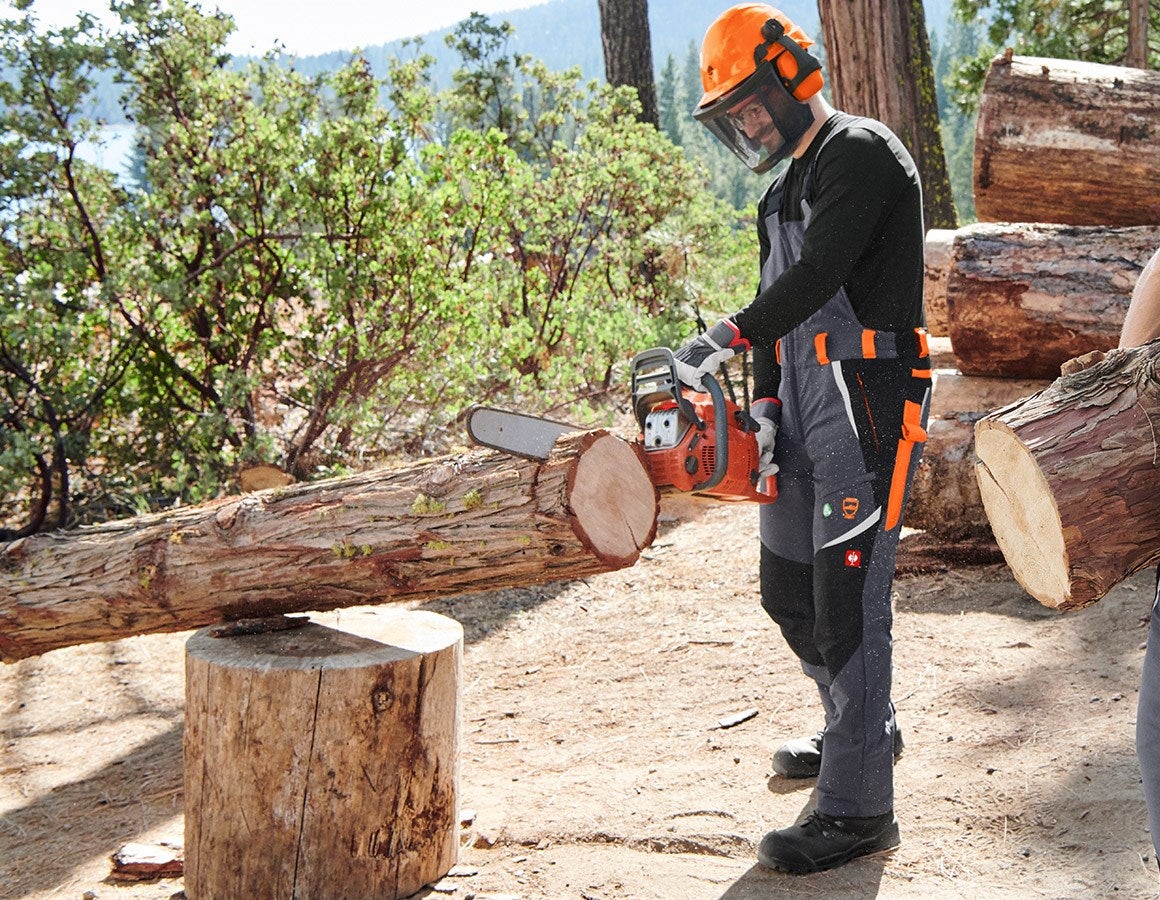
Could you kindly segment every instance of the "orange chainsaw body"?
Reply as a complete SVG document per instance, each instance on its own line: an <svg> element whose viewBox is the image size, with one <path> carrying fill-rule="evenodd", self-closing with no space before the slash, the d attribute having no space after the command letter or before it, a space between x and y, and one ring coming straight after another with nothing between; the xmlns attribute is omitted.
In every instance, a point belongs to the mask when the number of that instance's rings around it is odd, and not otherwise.
<svg viewBox="0 0 1160 900"><path fill-rule="evenodd" d="M776 477L758 478L760 448L756 436L757 423L734 402L724 397L718 384L710 375L705 378L708 392L702 393L683 387L677 379L671 352L664 347L637 355L633 362L633 396L634 410L641 429L640 440L650 478L658 488L671 486L681 491L691 491L727 501L771 502L777 499Z"/></svg>

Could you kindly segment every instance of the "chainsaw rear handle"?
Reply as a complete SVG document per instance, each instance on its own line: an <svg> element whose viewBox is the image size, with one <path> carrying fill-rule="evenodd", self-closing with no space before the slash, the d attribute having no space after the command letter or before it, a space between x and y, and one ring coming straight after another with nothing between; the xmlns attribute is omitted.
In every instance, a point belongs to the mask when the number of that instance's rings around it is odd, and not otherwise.
<svg viewBox="0 0 1160 900"><path fill-rule="evenodd" d="M671 350L666 347L658 347L638 353L631 362L631 384L634 412L642 432L645 426L645 416L660 399L671 399L676 402L679 410L699 431L704 431L708 424L697 416L692 404L684 395L684 391L677 375L675 359ZM714 376L707 374L701 380L713 403L715 444L714 465L713 470L707 479L693 486L693 491L706 491L718 486L728 470L729 456L728 421L724 395L719 383Z"/></svg>

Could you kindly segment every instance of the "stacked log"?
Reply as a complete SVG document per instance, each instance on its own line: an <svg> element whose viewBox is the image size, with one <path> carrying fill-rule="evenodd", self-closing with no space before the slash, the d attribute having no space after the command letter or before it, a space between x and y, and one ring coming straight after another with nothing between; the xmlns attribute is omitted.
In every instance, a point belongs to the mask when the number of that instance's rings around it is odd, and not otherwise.
<svg viewBox="0 0 1160 900"><path fill-rule="evenodd" d="M1160 223L1160 72L1083 62L1007 55L994 60L985 81L977 121L974 163L974 197L979 221L1028 222L1120 226L1147 225Z"/></svg>
<svg viewBox="0 0 1160 900"><path fill-rule="evenodd" d="M1160 415L1156 372L1160 343L1137 351L1117 350L1133 289L1160 242L1160 73L1060 60L1008 56L993 61L984 89L976 134L975 201L981 224L955 234L946 297L948 328L960 370L972 377L1056 379L980 419L974 430L980 498L993 533L1014 575L1029 593L1048 606L1065 610L1091 604L1123 577L1160 559L1160 508L1153 502L1157 462L1154 423Z"/></svg>
<svg viewBox="0 0 1160 900"><path fill-rule="evenodd" d="M1160 560L1160 508L1156 496L1157 458L1156 422L1160 422L1160 339L1134 349L1116 349L1086 368L1077 367L1046 389L978 422L976 437L980 488L997 540L1019 583L1045 606L1072 610L1095 602L1123 578Z"/></svg>

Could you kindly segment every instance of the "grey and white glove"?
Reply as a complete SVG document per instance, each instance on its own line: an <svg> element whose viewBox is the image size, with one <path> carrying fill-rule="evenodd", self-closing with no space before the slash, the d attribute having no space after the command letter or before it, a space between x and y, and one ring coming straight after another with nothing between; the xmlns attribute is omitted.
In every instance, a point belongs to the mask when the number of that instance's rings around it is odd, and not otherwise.
<svg viewBox="0 0 1160 900"><path fill-rule="evenodd" d="M703 381L704 375L715 375L722 364L736 354L749 349L750 342L742 337L738 328L730 318L724 318L703 334L685 344L674 352L678 380L697 391L705 391Z"/></svg>
<svg viewBox="0 0 1160 900"><path fill-rule="evenodd" d="M777 432L780 426L781 410L781 402L774 398L766 398L753 402L749 413L757 423L759 428L756 436L759 448L759 463L758 474L761 479L774 475L779 471L779 467L773 460Z"/></svg>

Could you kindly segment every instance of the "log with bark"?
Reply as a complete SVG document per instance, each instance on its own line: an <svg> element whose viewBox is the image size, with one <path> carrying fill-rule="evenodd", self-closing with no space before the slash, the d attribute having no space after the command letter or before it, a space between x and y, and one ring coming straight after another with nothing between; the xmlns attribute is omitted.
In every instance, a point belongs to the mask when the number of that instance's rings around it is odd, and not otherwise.
<svg viewBox="0 0 1160 900"><path fill-rule="evenodd" d="M974 195L978 220L1124 226L1160 223L1160 72L1068 60L1007 56L993 61L983 88L977 122L974 159Z"/></svg>
<svg viewBox="0 0 1160 900"><path fill-rule="evenodd" d="M1050 383L1043 380L990 378L964 375L953 369L935 369L926 441L921 461L916 472L904 518L906 527L920 529L945 541L989 543L992 539L991 530L980 495L975 469L974 431L976 422L993 411L1044 389Z"/></svg>
<svg viewBox="0 0 1160 900"><path fill-rule="evenodd" d="M76 530L31 536L0 548L0 659L9 662L65 646L155 632L185 630L227 620L384 601L410 601L574 578L632 565L656 535L658 500L639 452L629 443L600 430L564 435L543 464L486 450L446 457L395 470L383 470L234 497L212 504Z"/></svg>
<svg viewBox="0 0 1160 900"><path fill-rule="evenodd" d="M962 373L1015 378L1055 378L1063 361L1093 351L1116 347L1134 283L1160 243L1160 225L1118 229L1038 224L977 224L956 231L947 286L947 312L950 337Z"/></svg>
<svg viewBox="0 0 1160 900"><path fill-rule="evenodd" d="M982 500L996 538L1015 577L1028 592L1046 606L1061 609L1081 608L1100 599L1123 578L1160 560L1160 500L1156 489L1160 459L1157 426L1160 422L1160 343L1160 339L1133 350L1114 349L1093 365L1060 377L1047 389L985 417L976 426L977 471Z"/></svg>

